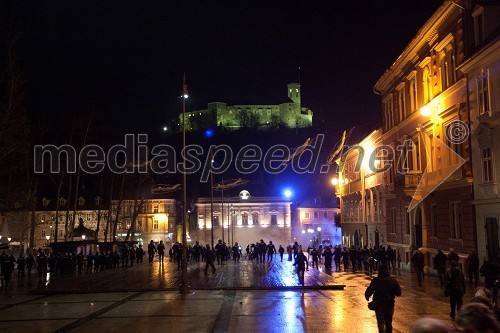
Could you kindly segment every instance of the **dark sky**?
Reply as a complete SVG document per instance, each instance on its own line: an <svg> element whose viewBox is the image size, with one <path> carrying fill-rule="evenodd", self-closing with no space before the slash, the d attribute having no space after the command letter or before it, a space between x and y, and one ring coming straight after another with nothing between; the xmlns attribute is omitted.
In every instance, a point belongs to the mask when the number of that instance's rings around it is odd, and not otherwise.
<svg viewBox="0 0 500 333"><path fill-rule="evenodd" d="M230 103L278 103L286 101L286 83L298 80L300 65L303 102L327 125L346 127L363 123L375 126L381 122L379 97L373 93L373 85L399 54L441 2L436 0L354 1L334 1L162 1L147 3L140 1L18 1L4 2L2 29L12 29L23 32L17 47L27 85L26 104L30 112L68 115L74 110L93 108L104 120L115 119L112 125L128 132L154 131L170 117L180 113L180 104L177 97L181 88L182 72L186 71L190 95L188 109L204 108L209 101L224 101Z"/></svg>

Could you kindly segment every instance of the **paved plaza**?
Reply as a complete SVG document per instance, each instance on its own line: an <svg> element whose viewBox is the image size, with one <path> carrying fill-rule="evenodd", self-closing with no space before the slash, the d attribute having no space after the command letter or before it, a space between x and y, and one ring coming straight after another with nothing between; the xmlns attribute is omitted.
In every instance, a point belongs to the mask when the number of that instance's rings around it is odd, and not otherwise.
<svg viewBox="0 0 500 333"><path fill-rule="evenodd" d="M300 287L291 262L260 263L243 260L238 264L231 261L227 265L218 266L215 273L203 274L204 263L190 263L188 276L192 290L190 294L182 295L177 292L180 276L176 263L167 261L162 265L156 261L151 264L146 262L141 265L104 271L89 276L54 278L39 281L36 276L21 278L13 277L12 286L0 296L0 326L4 332L18 331L23 332L88 332L149 331L163 329L173 332L244 332L248 331L287 332L377 332L376 322L373 311L368 310L363 294L372 277L364 273L336 272L330 275L320 270L310 268L306 273L305 288ZM447 321L450 325L448 300L444 296L436 277L426 276L423 287L418 287L415 277L410 272L395 269L391 272L401 283L403 295L397 299L394 322L394 332L407 332L410 324L420 316L433 316ZM469 288L465 297L466 303L471 297L473 288Z"/></svg>

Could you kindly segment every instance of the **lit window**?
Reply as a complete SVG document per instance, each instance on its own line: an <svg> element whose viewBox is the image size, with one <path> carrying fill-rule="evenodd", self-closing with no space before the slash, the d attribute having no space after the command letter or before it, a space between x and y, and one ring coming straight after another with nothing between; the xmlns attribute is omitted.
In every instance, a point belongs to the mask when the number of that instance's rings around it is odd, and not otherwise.
<svg viewBox="0 0 500 333"><path fill-rule="evenodd" d="M304 214L304 218L306 219L310 219L310 213L309 212L305 212Z"/></svg>
<svg viewBox="0 0 500 333"><path fill-rule="evenodd" d="M153 219L153 230L158 230L159 228L159 224L157 219Z"/></svg>

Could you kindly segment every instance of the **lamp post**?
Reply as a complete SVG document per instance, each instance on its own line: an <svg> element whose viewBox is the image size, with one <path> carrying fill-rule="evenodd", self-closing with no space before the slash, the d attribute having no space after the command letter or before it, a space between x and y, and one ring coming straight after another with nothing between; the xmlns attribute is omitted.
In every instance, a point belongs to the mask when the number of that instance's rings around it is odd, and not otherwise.
<svg viewBox="0 0 500 333"><path fill-rule="evenodd" d="M182 220L182 244L181 281L180 290L179 290L181 294L186 294L190 292L190 288L187 281L187 248L186 225L187 195L186 183L187 185L186 174L186 156L187 155L183 154L183 197ZM186 147L186 141L185 106L185 102L188 97L188 94L186 82L185 74L184 72L183 79L182 104L183 132L183 152Z"/></svg>
<svg viewBox="0 0 500 333"><path fill-rule="evenodd" d="M213 224L214 219L213 200L214 183L213 174L213 161L214 163L213 156L213 149L211 145L210 147L210 171L211 191L211 199L210 203L211 217L211 242L212 250L214 247L214 222Z"/></svg>
<svg viewBox="0 0 500 333"><path fill-rule="evenodd" d="M321 243L322 245L321 240L321 232L322 228L321 227L317 227L318 237L318 248Z"/></svg>
<svg viewBox="0 0 500 333"><path fill-rule="evenodd" d="M45 236L46 240L46 246L48 246L49 245L50 235L47 235ZM9 240L10 242L10 239Z"/></svg>

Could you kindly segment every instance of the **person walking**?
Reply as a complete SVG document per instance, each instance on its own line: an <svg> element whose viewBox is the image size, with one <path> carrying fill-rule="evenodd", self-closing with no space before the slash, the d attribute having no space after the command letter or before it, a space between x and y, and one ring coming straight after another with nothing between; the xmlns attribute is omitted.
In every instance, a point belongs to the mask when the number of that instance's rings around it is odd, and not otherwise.
<svg viewBox="0 0 500 333"><path fill-rule="evenodd" d="M24 257L23 254L20 254L18 259L17 260L18 277L20 276L24 276L25 274L25 270L26 262Z"/></svg>
<svg viewBox="0 0 500 333"><path fill-rule="evenodd" d="M296 265L297 273L299 276L299 283L301 283L303 287L305 284L305 278L304 280L305 275L305 271L308 270L308 262L307 258L301 249L298 253L297 255L295 265Z"/></svg>
<svg viewBox="0 0 500 333"><path fill-rule="evenodd" d="M241 254L240 251L240 247L237 241L232 248L232 253L233 261L239 263L240 258Z"/></svg>
<svg viewBox="0 0 500 333"><path fill-rule="evenodd" d="M144 251L141 244L139 247L136 252L136 264L141 264L143 263Z"/></svg>
<svg viewBox="0 0 500 333"><path fill-rule="evenodd" d="M268 262L273 260L273 257L276 252L276 250L275 245L271 242L273 241L269 241L269 244L267 246L267 258Z"/></svg>
<svg viewBox="0 0 500 333"><path fill-rule="evenodd" d="M396 296L401 296L401 287L396 279L390 276L389 270L386 265L379 265L379 275L373 279L365 292L365 298L368 302L370 298L373 294L373 303L376 316L379 333L392 333L392 322L394 313L395 299Z"/></svg>
<svg viewBox="0 0 500 333"><path fill-rule="evenodd" d="M34 259L31 253L26 257L26 266L28 271L28 275L30 275L34 264Z"/></svg>
<svg viewBox="0 0 500 333"><path fill-rule="evenodd" d="M280 256L280 260L282 263L283 259L284 251L285 251L282 245L279 245L279 249L278 250Z"/></svg>
<svg viewBox="0 0 500 333"><path fill-rule="evenodd" d="M152 239L148 245L148 259L150 263L152 263L154 258L154 256L156 252L156 248L154 243Z"/></svg>
<svg viewBox="0 0 500 333"><path fill-rule="evenodd" d="M165 245L163 244L163 240L160 240L160 242L157 247L157 251L159 256L159 262L163 263L165 250Z"/></svg>
<svg viewBox="0 0 500 333"><path fill-rule="evenodd" d="M212 269L212 272L215 273L216 271L216 269L214 265L215 255L213 250L211 249L209 244L206 244L206 265L204 271L206 274L208 271L209 265Z"/></svg>
<svg viewBox="0 0 500 333"><path fill-rule="evenodd" d="M331 271L332 265L333 251L332 253L331 248L329 245L324 251L323 253L325 269L327 271Z"/></svg>
<svg viewBox="0 0 500 333"><path fill-rule="evenodd" d="M416 272L418 284L420 286L422 286L424 272L425 258L422 252L418 249L414 251L411 261Z"/></svg>
<svg viewBox="0 0 500 333"><path fill-rule="evenodd" d="M12 273L14 269L15 261L16 261L13 255L12 254L9 256L5 255L2 261L1 266L2 272L4 277L5 287L6 292L11 279Z"/></svg>
<svg viewBox="0 0 500 333"><path fill-rule="evenodd" d="M453 260L450 264L450 268L446 274L446 279L445 296L450 296L450 319L455 320L456 311L460 310L463 303L463 296L466 291L466 286L465 277L460 268L458 262Z"/></svg>
<svg viewBox="0 0 500 333"><path fill-rule="evenodd" d="M466 261L468 265L468 276L469 284L472 284L474 280L474 284L477 288L478 285L479 275L479 265L480 263L479 258L475 250L472 250L468 257Z"/></svg>
<svg viewBox="0 0 500 333"><path fill-rule="evenodd" d="M317 269L319 269L318 265L319 253L315 247L313 247L311 251L312 262L312 266L314 269L315 265Z"/></svg>
<svg viewBox="0 0 500 333"><path fill-rule="evenodd" d="M435 257L435 263L440 283L442 287L445 283L446 270L447 256L441 251L443 250L438 249L438 253Z"/></svg>

